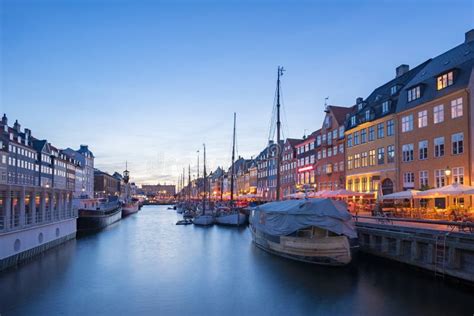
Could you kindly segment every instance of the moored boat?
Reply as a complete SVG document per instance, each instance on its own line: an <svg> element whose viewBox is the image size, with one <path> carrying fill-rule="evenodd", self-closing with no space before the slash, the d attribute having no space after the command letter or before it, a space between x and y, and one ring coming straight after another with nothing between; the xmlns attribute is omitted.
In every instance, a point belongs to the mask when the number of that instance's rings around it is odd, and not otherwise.
<svg viewBox="0 0 474 316"><path fill-rule="evenodd" d="M357 235L354 222L344 202L327 199L306 199L304 200L290 200L278 202L271 202L252 208L250 218L250 225L253 242L258 247L271 253L294 260L316 264L339 266L351 263L353 253L357 248Z"/></svg>
<svg viewBox="0 0 474 316"><path fill-rule="evenodd" d="M240 209L221 208L217 210L217 214L215 218L215 220L216 224L220 225L235 226L244 226L247 220L246 215L240 212Z"/></svg>
<svg viewBox="0 0 474 316"><path fill-rule="evenodd" d="M214 224L214 216L213 216L209 214L201 214L199 215L194 217L193 222L195 225L204 226L209 226Z"/></svg>
<svg viewBox="0 0 474 316"><path fill-rule="evenodd" d="M122 217L125 217L132 214L137 213L140 209L139 201L137 199L133 198L131 201L122 205Z"/></svg>
<svg viewBox="0 0 474 316"><path fill-rule="evenodd" d="M120 220L122 216L122 208L118 200L96 199L82 199L78 201L79 207L78 211L77 228L78 231L100 230Z"/></svg>

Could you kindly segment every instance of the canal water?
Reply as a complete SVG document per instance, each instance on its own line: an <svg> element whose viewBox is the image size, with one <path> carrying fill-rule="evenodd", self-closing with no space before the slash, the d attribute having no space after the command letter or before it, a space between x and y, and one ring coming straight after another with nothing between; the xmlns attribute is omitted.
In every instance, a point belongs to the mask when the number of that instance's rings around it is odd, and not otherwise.
<svg viewBox="0 0 474 316"><path fill-rule="evenodd" d="M353 265L345 268L328 268L290 261L264 252L253 245L247 228L176 226L179 215L163 206L145 206L139 213L129 217L99 233L84 236L54 249L15 269L0 273L0 315L130 315L141 314L158 315L356 315L472 315L474 311L474 289L435 280L431 274L426 274L404 266L367 256L360 256Z"/></svg>

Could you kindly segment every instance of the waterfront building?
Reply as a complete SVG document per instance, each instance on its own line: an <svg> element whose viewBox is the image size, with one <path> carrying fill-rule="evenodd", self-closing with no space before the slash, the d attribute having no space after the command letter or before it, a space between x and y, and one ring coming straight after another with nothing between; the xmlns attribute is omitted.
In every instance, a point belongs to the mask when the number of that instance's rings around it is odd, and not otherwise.
<svg viewBox="0 0 474 316"><path fill-rule="evenodd" d="M321 136L321 130L317 130L307 137L303 137L302 141L295 145L296 150L297 170L297 188L299 192L310 190L316 190L317 185L315 176L316 174L316 152L315 148L317 136Z"/></svg>
<svg viewBox="0 0 474 316"><path fill-rule="evenodd" d="M248 193L251 194L256 195L257 193L257 188L258 176L257 178L258 172L257 163L252 157L251 161L251 165L250 163L248 170L249 176L249 184Z"/></svg>
<svg viewBox="0 0 474 316"><path fill-rule="evenodd" d="M345 150L344 137L346 116L353 109L349 107L331 106L326 107L325 112L325 116L322 127L316 136L316 174L317 190L337 190L345 187L345 158L344 154Z"/></svg>
<svg viewBox="0 0 474 316"><path fill-rule="evenodd" d="M346 144L345 150L346 164L346 188L352 191L370 193L377 197L379 185L384 195L399 191L403 189L398 180L397 163L397 152L401 149L398 145L396 132L397 128L396 109L402 90L406 85L426 64L426 62L409 71L409 65L402 65L396 68L396 77L377 88L365 99L358 97L347 119L345 136Z"/></svg>
<svg viewBox="0 0 474 316"><path fill-rule="evenodd" d="M283 147L281 169L281 196L284 197L294 193L296 193L297 173L297 166L296 145L300 143L303 139L297 139L289 138L285 140Z"/></svg>
<svg viewBox="0 0 474 316"><path fill-rule="evenodd" d="M164 199L169 199L174 197L176 193L176 189L175 185L161 184L159 183L155 185L144 185L146 184L141 185L141 189L145 195L150 196L158 196L163 198Z"/></svg>
<svg viewBox="0 0 474 316"><path fill-rule="evenodd" d="M8 126L8 120L5 114L0 122L1 160L0 171L2 175L0 185L0 270L16 264L21 261L67 240L75 238L76 230L76 215L72 208L72 191L64 187L57 188L53 186L54 157L52 153L51 146L46 140L39 140L33 137L29 129L22 130L17 120L12 127Z"/></svg>
<svg viewBox="0 0 474 316"><path fill-rule="evenodd" d="M94 173L94 181L95 197L99 197L104 198L110 196L120 196L120 179L100 170L96 169Z"/></svg>
<svg viewBox="0 0 474 316"><path fill-rule="evenodd" d="M257 166L257 194L261 199L265 200L269 200L268 177L268 153L269 149L268 146L260 152L257 156L256 160Z"/></svg>
<svg viewBox="0 0 474 316"><path fill-rule="evenodd" d="M219 167L209 175L209 181L211 196L214 199L219 199L221 198L223 193L222 191L224 170L220 167Z"/></svg>
<svg viewBox="0 0 474 316"><path fill-rule="evenodd" d="M63 153L75 159L77 163L76 168L76 178L74 196L76 198L83 197L94 198L94 155L89 149L87 145L80 145L80 149L76 150L69 148L64 149Z"/></svg>
<svg viewBox="0 0 474 316"><path fill-rule="evenodd" d="M438 187L454 183L474 185L473 172L473 148L474 108L473 104L474 82L474 29L465 34L465 42L430 60L407 84L403 89L397 107L397 117L399 140L399 151L396 156L400 160L398 179L401 189L424 189ZM435 199L436 207L445 208L445 199Z"/></svg>

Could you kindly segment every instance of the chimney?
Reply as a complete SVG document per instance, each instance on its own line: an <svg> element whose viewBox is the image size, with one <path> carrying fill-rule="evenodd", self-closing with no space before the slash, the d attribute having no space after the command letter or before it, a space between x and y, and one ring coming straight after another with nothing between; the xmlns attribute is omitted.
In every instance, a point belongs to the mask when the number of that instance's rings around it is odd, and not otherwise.
<svg viewBox="0 0 474 316"><path fill-rule="evenodd" d="M17 132L18 133L20 133L21 127L21 126L18 122L18 120L16 120L13 127Z"/></svg>
<svg viewBox="0 0 474 316"><path fill-rule="evenodd" d="M472 29L468 31L465 34L465 43L468 43L474 41L474 29Z"/></svg>
<svg viewBox="0 0 474 316"><path fill-rule="evenodd" d="M1 121L3 125L7 125L8 124L8 120L5 113L4 114Z"/></svg>
<svg viewBox="0 0 474 316"><path fill-rule="evenodd" d="M29 139L31 135L31 130L27 128L25 128L25 144L28 145L29 143Z"/></svg>
<svg viewBox="0 0 474 316"><path fill-rule="evenodd" d="M363 98L362 97L358 97L356 100L356 104L359 104L363 102Z"/></svg>
<svg viewBox="0 0 474 316"><path fill-rule="evenodd" d="M409 65L403 64L399 66L396 69L396 78L400 77L401 76L409 71Z"/></svg>

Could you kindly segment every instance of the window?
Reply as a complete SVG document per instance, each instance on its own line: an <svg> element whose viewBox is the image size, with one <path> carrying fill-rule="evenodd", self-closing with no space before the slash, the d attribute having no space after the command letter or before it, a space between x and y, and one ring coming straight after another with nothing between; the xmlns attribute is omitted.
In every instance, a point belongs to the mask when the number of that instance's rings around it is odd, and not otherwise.
<svg viewBox="0 0 474 316"><path fill-rule="evenodd" d="M408 95L408 102L414 101L415 100L421 97L421 91L420 86L415 86L417 87L412 88L407 91Z"/></svg>
<svg viewBox="0 0 474 316"><path fill-rule="evenodd" d="M331 137L332 133L330 132L328 133L327 134L327 142L328 144L332 144L332 138Z"/></svg>
<svg viewBox="0 0 474 316"><path fill-rule="evenodd" d="M452 144L452 154L459 154L463 153L463 133L455 133L457 134L453 134L451 138Z"/></svg>
<svg viewBox="0 0 474 316"><path fill-rule="evenodd" d="M355 126L356 124L356 118L357 117L353 116L351 118L351 126Z"/></svg>
<svg viewBox="0 0 474 316"><path fill-rule="evenodd" d="M339 153L343 154L344 152L344 146L345 145L341 144L339 146Z"/></svg>
<svg viewBox="0 0 474 316"><path fill-rule="evenodd" d="M437 188L441 187L445 185L445 171L442 169L439 169L435 170L435 185Z"/></svg>
<svg viewBox="0 0 474 316"><path fill-rule="evenodd" d="M361 190L362 192L366 192L367 190L367 178L365 177L363 177L361 183Z"/></svg>
<svg viewBox="0 0 474 316"><path fill-rule="evenodd" d="M459 98L452 101L451 102L451 116L454 120L454 118L462 117L463 115L463 107L462 98Z"/></svg>
<svg viewBox="0 0 474 316"><path fill-rule="evenodd" d="M387 163L393 163L395 160L395 147L394 145L390 145L388 146L387 147Z"/></svg>
<svg viewBox="0 0 474 316"><path fill-rule="evenodd" d="M352 147L352 134L349 134L347 137L347 147Z"/></svg>
<svg viewBox="0 0 474 316"><path fill-rule="evenodd" d="M383 123L379 123L378 125L377 123L377 138L379 139L384 137L384 125Z"/></svg>
<svg viewBox="0 0 474 316"><path fill-rule="evenodd" d="M318 151L317 154L317 159L320 160L321 158L321 151Z"/></svg>
<svg viewBox="0 0 474 316"><path fill-rule="evenodd" d="M327 149L327 157L331 157L332 155L332 147L331 147Z"/></svg>
<svg viewBox="0 0 474 316"><path fill-rule="evenodd" d="M386 101L382 103L382 113L384 114L388 112L389 110L389 103L390 102Z"/></svg>
<svg viewBox="0 0 474 316"><path fill-rule="evenodd" d="M423 111L418 112L418 128L422 128L427 126L428 122L427 110L423 110Z"/></svg>
<svg viewBox="0 0 474 316"><path fill-rule="evenodd" d="M405 162L413 161L414 149L414 145L412 144L406 144L402 146L402 161Z"/></svg>
<svg viewBox="0 0 474 316"><path fill-rule="evenodd" d="M361 139L361 144L366 143L367 139L367 131L368 130L364 129L360 131L361 135L360 133Z"/></svg>
<svg viewBox="0 0 474 316"><path fill-rule="evenodd" d="M343 138L344 136L344 126L340 126L339 129L339 138Z"/></svg>
<svg viewBox="0 0 474 316"><path fill-rule="evenodd" d="M361 155L361 166L363 167L367 167L368 165L368 154L367 152L363 152Z"/></svg>
<svg viewBox="0 0 474 316"><path fill-rule="evenodd" d="M385 156L384 151L384 147L380 147L382 148L378 148L378 154L377 158L379 166L380 164L384 164L384 159L385 161L384 156Z"/></svg>
<svg viewBox="0 0 474 316"><path fill-rule="evenodd" d="M360 168L360 154L355 154L354 157L354 167L355 169Z"/></svg>
<svg viewBox="0 0 474 316"><path fill-rule="evenodd" d="M370 150L369 153L369 165L372 166L376 165L376 155L375 150Z"/></svg>
<svg viewBox="0 0 474 316"><path fill-rule="evenodd" d="M413 188L414 186L414 173L412 172L405 172L403 177L404 179L404 187L407 188Z"/></svg>
<svg viewBox="0 0 474 316"><path fill-rule="evenodd" d="M445 142L444 141L444 137L439 137L434 139L434 156L436 157L440 157L444 156L444 146Z"/></svg>
<svg viewBox="0 0 474 316"><path fill-rule="evenodd" d="M434 118L434 124L440 123L444 121L444 105L437 105L439 106L435 106L433 110Z"/></svg>
<svg viewBox="0 0 474 316"><path fill-rule="evenodd" d="M320 146L321 144L321 135L318 135L317 138L317 146Z"/></svg>
<svg viewBox="0 0 474 316"><path fill-rule="evenodd" d="M464 184L464 167L455 167L457 168L452 168L452 171L453 183Z"/></svg>
<svg viewBox="0 0 474 316"><path fill-rule="evenodd" d="M365 120L368 121L370 120L370 110L366 110L365 113Z"/></svg>
<svg viewBox="0 0 474 316"><path fill-rule="evenodd" d="M453 73L452 71L438 77L437 80L437 90L440 90L445 88L453 84Z"/></svg>
<svg viewBox="0 0 474 316"><path fill-rule="evenodd" d="M391 95L394 95L397 91L397 86L395 85L396 86L392 86L390 91Z"/></svg>
<svg viewBox="0 0 474 316"><path fill-rule="evenodd" d="M419 142L419 158L420 160L424 160L428 158L428 141L426 140L424 140Z"/></svg>
<svg viewBox="0 0 474 316"><path fill-rule="evenodd" d="M369 133L368 140L370 141L374 141L375 137L375 131L374 126L370 126L372 127L369 127Z"/></svg>
<svg viewBox="0 0 474 316"><path fill-rule="evenodd" d="M336 129L335 128L332 132L332 137L333 139L337 139L338 134L338 130Z"/></svg>
<svg viewBox="0 0 474 316"><path fill-rule="evenodd" d="M353 158L352 156L348 156L347 161L347 169L349 170L353 169Z"/></svg>
<svg viewBox="0 0 474 316"><path fill-rule="evenodd" d="M358 132L354 132L353 137L353 142L354 146L358 145L359 143L359 132L357 131Z"/></svg>
<svg viewBox="0 0 474 316"><path fill-rule="evenodd" d="M392 119L387 121L387 136L393 136L394 134L394 120Z"/></svg>
<svg viewBox="0 0 474 316"><path fill-rule="evenodd" d="M424 170L419 172L419 178L420 184L419 182L420 188L427 187L428 185L428 171Z"/></svg>
<svg viewBox="0 0 474 316"><path fill-rule="evenodd" d="M411 114L403 117L402 118L402 132L406 132L414 130L413 129L413 115Z"/></svg>

